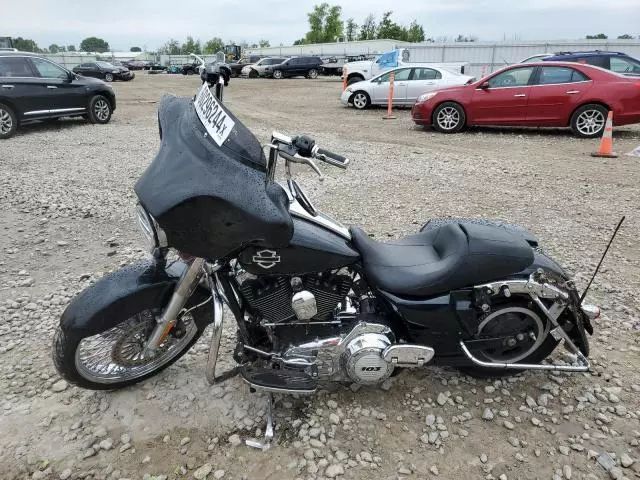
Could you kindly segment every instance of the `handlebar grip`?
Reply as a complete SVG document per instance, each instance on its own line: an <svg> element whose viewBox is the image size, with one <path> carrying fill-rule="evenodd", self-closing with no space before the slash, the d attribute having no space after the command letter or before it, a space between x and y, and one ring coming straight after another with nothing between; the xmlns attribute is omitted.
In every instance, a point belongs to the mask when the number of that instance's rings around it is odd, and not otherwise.
<svg viewBox="0 0 640 480"><path fill-rule="evenodd" d="M348 158L338 154L332 152L322 148L317 148L315 153L315 157L326 162L330 164L341 168L346 169L350 162Z"/></svg>

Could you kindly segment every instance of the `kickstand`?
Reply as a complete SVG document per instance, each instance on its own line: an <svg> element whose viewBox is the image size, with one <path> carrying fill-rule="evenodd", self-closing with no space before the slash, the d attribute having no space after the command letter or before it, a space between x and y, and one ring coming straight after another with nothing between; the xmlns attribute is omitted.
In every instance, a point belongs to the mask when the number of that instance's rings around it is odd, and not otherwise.
<svg viewBox="0 0 640 480"><path fill-rule="evenodd" d="M273 405L273 394L269 392L267 399L267 421L265 431L264 441L262 442L255 440L245 440L245 444L250 447L257 448L265 451L269 449L274 435L273 424L273 415L272 411Z"/></svg>

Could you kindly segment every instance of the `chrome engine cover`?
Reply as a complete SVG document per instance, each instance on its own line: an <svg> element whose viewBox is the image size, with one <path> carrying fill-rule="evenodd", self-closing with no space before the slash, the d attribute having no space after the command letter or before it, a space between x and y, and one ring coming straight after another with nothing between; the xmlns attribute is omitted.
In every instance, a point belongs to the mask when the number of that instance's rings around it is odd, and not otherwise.
<svg viewBox="0 0 640 480"><path fill-rule="evenodd" d="M384 380L390 376L394 370L394 366L383 358L383 353L392 343L387 335L375 333L366 333L357 336L348 343L341 359L345 370L350 379L357 383L364 384L375 384Z"/></svg>
<svg viewBox="0 0 640 480"><path fill-rule="evenodd" d="M354 382L368 384L380 382L387 378L392 373L394 366L383 359L383 351L395 342L395 336L388 326L376 323L359 322L347 333L339 336L322 338L315 341L289 347L282 355L282 360L291 365L313 364L314 368L311 373L319 380L326 381L341 381L350 380Z"/></svg>

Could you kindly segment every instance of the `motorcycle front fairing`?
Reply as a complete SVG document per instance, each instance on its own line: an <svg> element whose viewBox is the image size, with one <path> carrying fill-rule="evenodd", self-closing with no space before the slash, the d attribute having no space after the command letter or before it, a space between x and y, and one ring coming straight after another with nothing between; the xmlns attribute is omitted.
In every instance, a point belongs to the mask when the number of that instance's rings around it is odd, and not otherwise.
<svg viewBox="0 0 640 480"><path fill-rule="evenodd" d="M169 246L197 257L212 259L222 258L246 245L257 242L275 247L286 247L293 234L293 224L288 209L288 198L281 186L276 183L265 181L266 161L259 142L253 135L232 113L225 109L225 113L236 122L228 137L220 147L207 134L195 111L192 100L165 95L159 109L159 119L162 142L159 152L134 187L141 204L155 219L166 234Z"/></svg>

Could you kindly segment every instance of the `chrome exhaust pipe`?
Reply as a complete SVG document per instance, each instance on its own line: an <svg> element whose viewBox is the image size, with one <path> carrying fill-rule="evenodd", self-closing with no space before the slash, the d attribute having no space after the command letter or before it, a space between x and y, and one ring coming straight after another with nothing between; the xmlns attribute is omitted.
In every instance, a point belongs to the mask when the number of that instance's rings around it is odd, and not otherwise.
<svg viewBox="0 0 640 480"><path fill-rule="evenodd" d="M560 371L579 372L586 372L590 370L590 363L587 358L582 355L578 355L578 360L581 365L556 365L534 364L505 363L497 362L487 362L479 359L472 354L461 339L460 344L461 349L468 359L472 361L476 365L484 368L503 369L532 370Z"/></svg>

